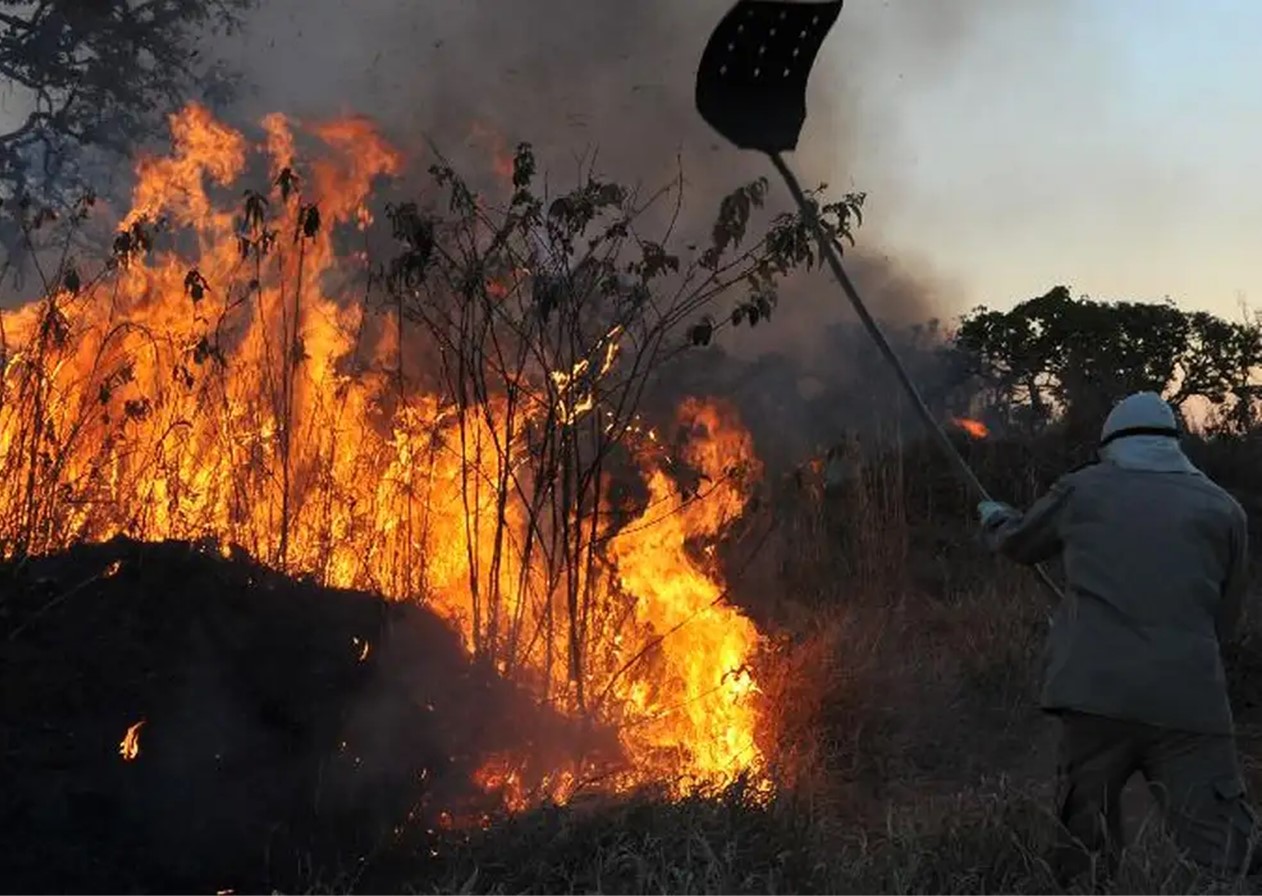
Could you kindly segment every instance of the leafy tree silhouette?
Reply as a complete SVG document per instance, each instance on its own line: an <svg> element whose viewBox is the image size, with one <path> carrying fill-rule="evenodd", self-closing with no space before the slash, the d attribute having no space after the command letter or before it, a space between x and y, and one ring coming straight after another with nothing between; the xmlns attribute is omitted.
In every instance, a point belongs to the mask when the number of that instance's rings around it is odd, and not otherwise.
<svg viewBox="0 0 1262 896"><path fill-rule="evenodd" d="M1253 376L1262 365L1262 322L1256 317L1234 323L1205 312L1182 311L1172 303L1108 302L1073 297L1066 286L1057 286L1046 294L1020 303L1006 312L979 307L964 317L951 345L965 368L982 388L990 412L1029 433L1056 422L1072 443L1093 441L1100 420L1115 401L1136 390L1158 391L1179 409L1193 398L1205 399L1215 411L1210 424L1219 431L1243 433L1257 424L1257 391Z"/></svg>
<svg viewBox="0 0 1262 896"><path fill-rule="evenodd" d="M80 168L83 148L127 153L138 140L164 126L162 115L182 102L195 85L213 98L215 88L228 86L231 81L203 58L198 42L211 31L236 29L251 0L0 0L0 72L13 90L20 116L0 134L0 196L28 195L57 207L71 203L87 184Z"/></svg>

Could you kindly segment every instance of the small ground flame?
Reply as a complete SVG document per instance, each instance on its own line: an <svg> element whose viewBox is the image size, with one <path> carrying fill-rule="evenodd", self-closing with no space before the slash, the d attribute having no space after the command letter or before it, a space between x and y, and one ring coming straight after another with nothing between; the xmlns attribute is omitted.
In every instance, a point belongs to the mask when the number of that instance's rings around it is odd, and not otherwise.
<svg viewBox="0 0 1262 896"><path fill-rule="evenodd" d="M371 645L369 641L354 636L352 639L353 646L358 649L358 661L362 663L367 660L371 650Z"/></svg>
<svg viewBox="0 0 1262 896"><path fill-rule="evenodd" d="M140 755L139 740L139 732L142 726L145 724L145 720L141 720L128 728L119 746L119 753L125 761L133 761Z"/></svg>
<svg viewBox="0 0 1262 896"><path fill-rule="evenodd" d="M964 418L954 417L952 422L968 434L970 438L978 440L984 439L989 436L989 431L987 426L980 421L968 418Z"/></svg>

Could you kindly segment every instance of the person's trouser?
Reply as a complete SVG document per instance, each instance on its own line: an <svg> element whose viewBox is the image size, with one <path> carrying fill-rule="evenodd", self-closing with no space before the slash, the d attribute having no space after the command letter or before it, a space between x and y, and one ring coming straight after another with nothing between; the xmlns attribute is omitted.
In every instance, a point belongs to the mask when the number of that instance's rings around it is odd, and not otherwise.
<svg viewBox="0 0 1262 896"><path fill-rule="evenodd" d="M1101 877L1113 874L1123 841L1120 796L1130 776L1139 770L1144 776L1179 847L1197 864L1222 872L1237 874L1248 860L1254 871L1260 860L1251 854L1255 820L1239 769L1233 737L1176 730L1069 711L1058 713L1062 721L1057 800L1062 830L1053 855L1054 871L1062 881L1073 879L1094 866Z"/></svg>

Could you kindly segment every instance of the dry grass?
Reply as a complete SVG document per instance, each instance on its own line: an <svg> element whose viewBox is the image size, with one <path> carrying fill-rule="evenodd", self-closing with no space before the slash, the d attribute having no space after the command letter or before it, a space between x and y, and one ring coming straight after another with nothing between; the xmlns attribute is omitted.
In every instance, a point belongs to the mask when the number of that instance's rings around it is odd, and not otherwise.
<svg viewBox="0 0 1262 896"><path fill-rule="evenodd" d="M781 515L784 536L748 566L734 594L771 634L757 670L765 709L764 752L773 757L781 785L776 799L761 803L740 785L673 804L647 794L528 812L474 833L429 833L417 824L364 852L368 859L355 862L360 831L286 872L290 884L310 891L771 893L776 892L1054 892L1057 888L1044 859L1055 826L1048 810L1055 728L1034 706L1047 600L1028 574L983 557L965 534L936 547L939 558L925 564L925 527L967 533L965 519L910 520L914 499L865 501L895 480L885 471L860 481L828 518L809 493L787 502L799 515ZM1136 843L1126 852L1116 890L1123 892L1249 892L1249 881L1213 881L1181 862L1139 793L1130 794L1128 817ZM1260 730L1255 670L1262 668L1262 640L1251 630L1232 651L1233 687L1243 734ZM1262 770L1262 740L1242 737L1246 772L1255 785ZM483 701L463 701L472 718L493 714L507 737L513 727ZM381 738L409 761L420 755L391 728ZM262 666L256 673L275 690L293 680ZM102 739L116 738L129 714L106 720ZM283 670L301 669L300 681L313 680L310 660L280 664ZM224 597L241 604L246 588L228 585ZM261 776L271 767L253 755L246 766ZM86 660L61 666L66 675L79 675ZM937 577L913 572L919 565L946 570ZM354 657L338 639L338 657L350 664ZM313 709L323 703L303 695L296 704ZM107 630L85 616L79 623L93 631ZM124 590L130 580L122 575L107 581ZM117 674L92 678L119 687ZM250 700L268 689L251 683ZM215 562L211 584L225 574ZM442 675L420 675L436 687ZM17 647L38 647L25 635ZM156 752L156 727L146 743ZM221 811L242 812L241 801Z"/></svg>
<svg viewBox="0 0 1262 896"><path fill-rule="evenodd" d="M533 812L502 823L468 840L443 844L410 878L402 855L373 886L444 892L655 892L688 893L859 892L1061 892L1045 861L1055 824L1050 810L1055 724L1036 709L1039 659L1050 601L1028 574L983 557L960 537L953 563L963 555L972 568L947 570L934 594L911 577L920 525L909 522L897 472L883 469L862 474L842 501L851 529L830 527L817 502L801 501L775 556L766 556L750 571L743 598L763 623L781 633L769 649L760 678L772 722L767 733L784 786L771 805L761 805L737 789L672 805L643 798L620 804ZM1181 860L1135 780L1125 795L1130 838L1114 888L1118 892L1188 893L1249 891L1257 886L1246 880L1215 880ZM1262 656L1252 634L1235 651L1236 668L1252 668ZM1242 737L1246 771L1262 766L1261 744ZM949 581L988 581L983 587L951 589ZM1249 709L1239 709L1244 731L1253 723Z"/></svg>
<svg viewBox="0 0 1262 896"><path fill-rule="evenodd" d="M1057 888L1043 859L1053 828L1048 799L1055 729L1034 707L1039 653L1046 624L1047 598L1029 575L987 558L971 540L967 501L914 444L880 459L853 458L850 480L835 494L823 495L818 482L775 487L764 497L776 534L734 585L734 598L770 634L758 674L765 709L764 752L774 760L780 795L768 803L755 800L738 782L725 791L672 803L646 796L528 812L469 837L410 831L364 867L332 868L314 858L304 878L312 890L475 892L1049 892ZM1131 819L1138 839L1127 851L1117 886L1122 892L1248 892L1246 881L1211 882L1183 863L1138 801ZM1262 668L1262 638L1244 640L1233 656L1237 670ZM1262 775L1262 740L1243 739L1245 767L1252 779ZM1244 731L1257 731L1259 699L1240 716ZM54 492L29 479L30 498ZM1248 695L1248 682L1237 672L1237 690ZM728 546L734 556L749 548L738 542Z"/></svg>
<svg viewBox="0 0 1262 896"><path fill-rule="evenodd" d="M760 805L737 790L675 804L645 800L593 808L538 811L502 823L469 841L444 845L425 871L409 880L405 863L372 885L449 892L545 892L690 893L864 892L914 893L1061 892L1044 859L1054 830L1049 798L1051 729L1019 694L1029 658L1010 650L984 661L982 645L1003 628L967 632L963 614L947 623L961 626L912 663L905 651L930 644L929 634L903 625L874 640L878 627L853 615L837 614L794 650L784 677L771 685L783 712L779 760L792 770L792 782L771 805ZM1156 819L1137 802L1129 822L1135 842L1126 850L1115 888L1119 892L1251 892L1249 881L1214 881L1180 860ZM978 613L976 603L959 613Z"/></svg>
<svg viewBox="0 0 1262 896"><path fill-rule="evenodd" d="M1050 830L1040 794L999 782L969 792L890 809L881 824L847 825L789 799L769 807L741 803L738 796L673 805L629 804L590 817L572 813L540 813L490 833L444 857L438 890L449 892L567 892L686 893L869 892L909 893L1056 892L1057 886L1041 855ZM1233 891L1230 883L1212 882L1178 860L1167 842L1153 829L1127 854L1116 884L1120 892Z"/></svg>

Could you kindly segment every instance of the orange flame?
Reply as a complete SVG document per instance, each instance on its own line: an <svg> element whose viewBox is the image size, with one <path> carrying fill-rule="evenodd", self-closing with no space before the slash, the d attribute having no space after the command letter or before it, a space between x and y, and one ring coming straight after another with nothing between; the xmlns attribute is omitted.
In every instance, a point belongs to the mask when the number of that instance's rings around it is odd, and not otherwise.
<svg viewBox="0 0 1262 896"><path fill-rule="evenodd" d="M133 761L140 755L139 734L140 728L146 723L143 719L128 728L119 746L119 753L125 761Z"/></svg>
<svg viewBox="0 0 1262 896"><path fill-rule="evenodd" d="M951 421L974 439L979 440L986 439L989 435L989 429L983 422L974 419L955 417Z"/></svg>
<svg viewBox="0 0 1262 896"><path fill-rule="evenodd" d="M709 484L700 498L686 496L667 472L671 458L647 447L639 460L651 499L638 517L615 532L603 512L589 538L601 546L602 564L584 564L572 577L595 609L577 643L564 620L567 596L542 560L486 547L529 543L532 523L525 500L461 487L517 474L532 450L498 425L505 395L485 396L486 407L459 411L436 392L402 390L390 372L397 344L373 333L371 309L347 286L363 259L336 256L332 227L365 228L373 219L366 207L375 179L399 171L402 157L360 118L320 125L301 135L281 114L267 117L259 146L193 104L171 118L172 152L142 159L125 231L164 216L179 233L178 249L124 253L105 281L109 297L67 292L0 314L6 341L0 391L0 476L32 487L0 491L0 547L43 551L124 534L139 538L229 541L289 572L308 574L331 586L372 590L397 599L421 598L456 625L469 652L491 649L496 666L562 712L589 714L614 728L631 767L609 786L666 781L675 793L765 769L755 738L757 686L750 664L761 637L751 621L727 603L719 572L685 546L718 536L725 523L745 510L745 477L759 474L750 437L730 409L698 401L684 403L679 420L695 433L684 454ZM569 426L596 408L599 379L616 363L621 332L613 329L575 369L538 375L555 419ZM219 205L211 192L233 185L259 150L268 158L271 189L247 195L243 211ZM513 764L498 758L482 769L481 780L517 808L532 798ZM543 778L548 797L566 800L578 780L574 769L556 768ZM317 140L327 151L305 166L299 165L299 138ZM119 752L134 759L140 722L129 730ZM470 582L494 583L492 598ZM371 647L356 642L364 661Z"/></svg>
<svg viewBox="0 0 1262 896"><path fill-rule="evenodd" d="M498 792L501 796L505 808L510 811L522 811L529 808L530 802L526 788L523 784L519 771L515 768L511 757L503 756L495 756L488 760L474 775L475 782L488 792Z"/></svg>
<svg viewBox="0 0 1262 896"><path fill-rule="evenodd" d="M640 618L653 621L663 648L660 660L665 672L652 688L644 681L626 681L623 694L646 721L622 736L637 755L692 753L682 765L701 783L720 780L735 768L759 772L764 760L753 739L757 714L749 699L758 690L747 664L760 636L750 620L723 602L724 587L713 574L698 567L684 549L688 539L715 535L725 523L743 512L746 499L732 468L744 463L747 475L759 473L750 434L737 425L732 411L689 399L680 410L681 421L704 430L707 436L688 445L687 459L713 483L703 497L686 500L661 468L649 475L650 508L614 540L613 549L621 585L636 596ZM694 732L692 743L678 740L682 732Z"/></svg>
<svg viewBox="0 0 1262 896"><path fill-rule="evenodd" d="M471 128L471 137L478 141L489 144L491 156L491 170L502 183L511 183L515 168L515 160L513 155L506 145L504 137L498 132L489 126L480 122L474 122Z"/></svg>

